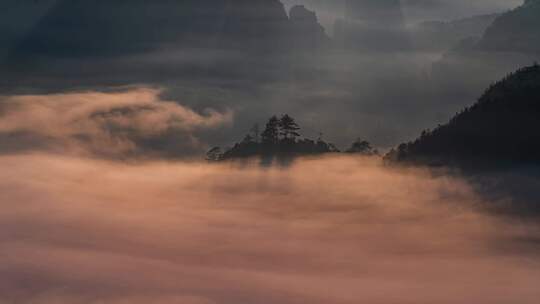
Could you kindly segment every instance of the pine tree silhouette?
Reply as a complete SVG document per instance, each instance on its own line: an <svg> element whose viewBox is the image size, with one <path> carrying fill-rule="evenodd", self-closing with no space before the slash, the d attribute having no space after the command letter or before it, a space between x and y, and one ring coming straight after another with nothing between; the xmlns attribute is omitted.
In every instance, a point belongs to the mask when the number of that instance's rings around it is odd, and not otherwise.
<svg viewBox="0 0 540 304"><path fill-rule="evenodd" d="M232 147L223 152L219 148L215 148L209 151L207 157L208 160L222 161L226 160L259 157L263 163L271 163L274 159L284 164L289 164L289 161L297 157L307 155L320 155L328 153L339 153L340 151L333 144L322 141L322 133L317 141L306 138L298 139L300 127L291 116L285 114L278 119L275 115L270 118L266 124L264 131L260 135L260 141L258 140L259 134L258 126L253 127L243 140L237 143Z"/></svg>
<svg viewBox="0 0 540 304"><path fill-rule="evenodd" d="M297 132L301 129L300 128L293 118L286 114L281 117L281 118L279 122L280 130L280 136L281 134L283 140L289 142L287 141L295 142L297 137L301 135Z"/></svg>
<svg viewBox="0 0 540 304"><path fill-rule="evenodd" d="M267 123L265 129L261 135L262 143L266 145L274 145L278 143L279 141L280 123L279 119L275 116L272 116Z"/></svg>

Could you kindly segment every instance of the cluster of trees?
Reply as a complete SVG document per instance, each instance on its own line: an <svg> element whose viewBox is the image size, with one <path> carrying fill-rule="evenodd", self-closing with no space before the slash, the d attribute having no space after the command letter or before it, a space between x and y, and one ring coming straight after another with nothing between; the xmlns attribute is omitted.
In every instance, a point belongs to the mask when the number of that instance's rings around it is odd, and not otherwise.
<svg viewBox="0 0 540 304"><path fill-rule="evenodd" d="M380 155L378 150L372 147L370 143L367 141L359 138L354 142L353 143L350 148L345 151L346 153L355 154L361 154L367 156L373 156Z"/></svg>
<svg viewBox="0 0 540 304"><path fill-rule="evenodd" d="M439 125L436 129L423 131L419 138L412 142L402 144L386 155L386 159L392 161L419 163L433 165L464 165L468 167L477 167L484 164L489 166L527 162L540 163L540 67L537 63L532 66L523 68L490 86L478 101L473 105L456 114L447 124Z"/></svg>
<svg viewBox="0 0 540 304"><path fill-rule="evenodd" d="M264 129L261 133L259 126L255 125L242 141L236 144L231 148L224 150L219 147L215 147L207 152L207 160L214 161L254 157L290 157L306 155L317 155L329 153L339 153L340 151L334 144L325 142L320 136L317 140L301 137L299 124L290 116L286 114L280 117L273 115L267 122ZM367 155L378 155L377 150L373 149L369 142L359 139L345 152Z"/></svg>

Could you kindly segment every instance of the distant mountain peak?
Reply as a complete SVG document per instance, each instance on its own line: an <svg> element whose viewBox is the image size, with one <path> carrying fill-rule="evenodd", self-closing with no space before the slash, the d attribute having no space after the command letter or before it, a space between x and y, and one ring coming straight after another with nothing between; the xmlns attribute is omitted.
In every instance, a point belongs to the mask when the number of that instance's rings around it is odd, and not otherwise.
<svg viewBox="0 0 540 304"><path fill-rule="evenodd" d="M540 0L526 0L523 5L500 16L495 21L486 31L484 36L479 43L479 48L483 50L525 53L540 53Z"/></svg>

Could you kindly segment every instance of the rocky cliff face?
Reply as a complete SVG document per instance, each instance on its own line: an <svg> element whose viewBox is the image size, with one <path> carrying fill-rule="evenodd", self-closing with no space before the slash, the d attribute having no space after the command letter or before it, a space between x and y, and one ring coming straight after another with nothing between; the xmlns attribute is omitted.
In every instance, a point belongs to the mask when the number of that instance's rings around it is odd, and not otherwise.
<svg viewBox="0 0 540 304"><path fill-rule="evenodd" d="M298 5L291 8L289 15L290 19L292 46L295 48L315 50L329 45L330 40L323 27L319 22L316 13L307 9L307 8L302 5Z"/></svg>

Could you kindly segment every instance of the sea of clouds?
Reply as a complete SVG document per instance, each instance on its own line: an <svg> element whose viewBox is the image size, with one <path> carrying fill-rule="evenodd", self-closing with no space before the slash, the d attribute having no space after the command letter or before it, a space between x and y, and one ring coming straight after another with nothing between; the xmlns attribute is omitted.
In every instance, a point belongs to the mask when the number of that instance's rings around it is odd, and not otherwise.
<svg viewBox="0 0 540 304"><path fill-rule="evenodd" d="M534 221L493 215L483 210L487 202L464 180L419 169L388 168L377 159L343 156L296 160L292 166L264 168L250 163L211 164L195 161L118 161L45 152L34 152L0 156L0 257L0 303L54 304L59 303L125 304L152 303L183 304L292 303L425 303L536 304L540 296L540 227Z"/></svg>
<svg viewBox="0 0 540 304"><path fill-rule="evenodd" d="M492 207L514 203L515 198L502 195L488 196L478 191L478 187L459 175L418 168L395 168L383 163L381 159L339 155L297 159L288 166L261 167L256 160L237 163L206 163L199 153L209 146L198 138L203 132L218 132L234 123L234 112L209 109L200 112L164 97L158 88L131 87L101 92L70 92L59 94L2 96L0 113L0 303L59 304L161 304L254 303L269 304L368 303L373 304L420 303L536 304L540 296L540 227L536 219L494 213Z"/></svg>

